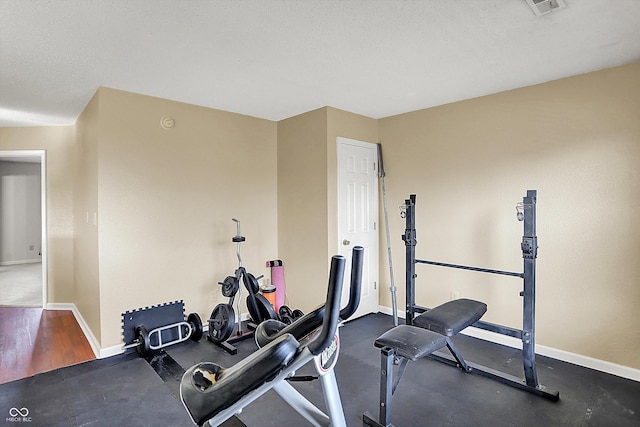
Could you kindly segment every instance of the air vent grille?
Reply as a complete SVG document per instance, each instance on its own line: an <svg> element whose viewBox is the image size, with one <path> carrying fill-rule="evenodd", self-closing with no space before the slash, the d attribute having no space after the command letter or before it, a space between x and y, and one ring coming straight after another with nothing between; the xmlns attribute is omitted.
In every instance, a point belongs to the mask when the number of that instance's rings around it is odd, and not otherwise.
<svg viewBox="0 0 640 427"><path fill-rule="evenodd" d="M530 7L537 16L541 16L551 12L557 9L566 7L564 0L525 0Z"/></svg>

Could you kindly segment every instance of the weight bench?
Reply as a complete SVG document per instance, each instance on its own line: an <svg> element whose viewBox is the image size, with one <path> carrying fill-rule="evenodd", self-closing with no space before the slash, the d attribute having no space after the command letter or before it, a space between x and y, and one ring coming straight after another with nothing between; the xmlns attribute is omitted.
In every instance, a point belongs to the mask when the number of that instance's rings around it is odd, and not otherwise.
<svg viewBox="0 0 640 427"><path fill-rule="evenodd" d="M427 356L440 349L446 346L452 354L460 368L470 373L470 368L451 341L451 337L477 321L483 316L487 309L486 304L477 301L466 299L457 299L438 306L422 314L414 319L414 325L400 325L386 332L376 339L374 345L381 349L380 393L379 416L377 420L367 413L363 414L363 420L365 424L377 427L383 426L387 427L391 426L392 397L405 371L409 360L414 361ZM397 358L399 362L395 380L393 376L394 365Z"/></svg>
<svg viewBox="0 0 640 427"><path fill-rule="evenodd" d="M446 337L446 345L460 368L467 372L471 372L471 369L452 342L451 337L477 321L486 313L487 305L481 302L463 298L449 301L423 313L413 319L413 325L438 333ZM447 361L450 359L443 358Z"/></svg>

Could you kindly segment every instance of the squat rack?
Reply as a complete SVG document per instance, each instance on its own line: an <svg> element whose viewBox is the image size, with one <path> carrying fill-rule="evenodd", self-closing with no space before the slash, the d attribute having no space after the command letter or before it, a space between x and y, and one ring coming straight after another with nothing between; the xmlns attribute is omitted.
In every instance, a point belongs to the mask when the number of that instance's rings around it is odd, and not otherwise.
<svg viewBox="0 0 640 427"><path fill-rule="evenodd" d="M401 215L405 218L406 224L405 233L402 237L406 247L406 324L412 325L416 314L426 312L428 308L415 305L415 267L417 263L523 278L523 291L519 292L523 299L523 313L522 330L479 320L470 326L515 338L522 340L522 352L525 381L508 374L475 364L470 364L475 372L479 374L525 390L552 400L559 400L559 392L548 389L538 383L535 358L535 314L536 262L538 246L536 232L536 210L537 190L527 190L526 196L516 205L517 217L519 221L524 221L524 230L521 245L524 273L513 272L424 260L416 259L415 254L415 247L417 243L415 224L415 212L416 196L412 195L405 201L405 205L401 207Z"/></svg>

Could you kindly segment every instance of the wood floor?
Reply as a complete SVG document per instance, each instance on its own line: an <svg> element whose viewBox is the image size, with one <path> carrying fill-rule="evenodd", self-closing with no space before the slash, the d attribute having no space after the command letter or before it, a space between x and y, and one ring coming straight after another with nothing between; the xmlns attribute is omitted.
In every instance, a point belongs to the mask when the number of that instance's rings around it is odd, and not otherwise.
<svg viewBox="0 0 640 427"><path fill-rule="evenodd" d="M0 307L0 384L34 375L43 372L95 359L94 354L85 336L71 311L59 310L44 310L40 308L12 307Z"/></svg>

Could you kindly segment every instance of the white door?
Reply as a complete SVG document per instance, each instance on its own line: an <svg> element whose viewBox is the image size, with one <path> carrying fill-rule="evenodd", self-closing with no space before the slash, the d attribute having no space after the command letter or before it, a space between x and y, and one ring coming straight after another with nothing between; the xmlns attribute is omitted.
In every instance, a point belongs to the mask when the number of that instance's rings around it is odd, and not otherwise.
<svg viewBox="0 0 640 427"><path fill-rule="evenodd" d="M377 146L373 144L339 137L337 141L338 177L338 252L347 259L347 264L341 302L343 308L348 301L351 263L351 251L354 246L364 246L364 256L363 279L360 304L352 319L373 312L377 312L379 307L378 288L378 197Z"/></svg>

